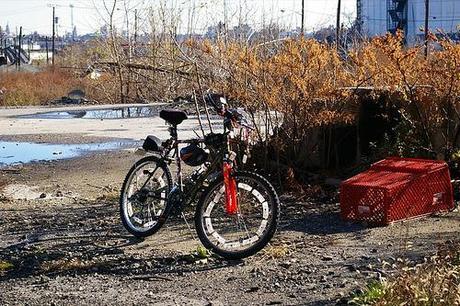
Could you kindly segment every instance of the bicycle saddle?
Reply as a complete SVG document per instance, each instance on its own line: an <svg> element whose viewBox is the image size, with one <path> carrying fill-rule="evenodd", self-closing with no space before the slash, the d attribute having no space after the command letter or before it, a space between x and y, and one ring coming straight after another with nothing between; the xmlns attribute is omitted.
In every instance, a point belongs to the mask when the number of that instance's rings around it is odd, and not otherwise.
<svg viewBox="0 0 460 306"><path fill-rule="evenodd" d="M183 122L184 120L188 118L185 112L178 110L161 110L160 113L160 117L172 125L176 126Z"/></svg>

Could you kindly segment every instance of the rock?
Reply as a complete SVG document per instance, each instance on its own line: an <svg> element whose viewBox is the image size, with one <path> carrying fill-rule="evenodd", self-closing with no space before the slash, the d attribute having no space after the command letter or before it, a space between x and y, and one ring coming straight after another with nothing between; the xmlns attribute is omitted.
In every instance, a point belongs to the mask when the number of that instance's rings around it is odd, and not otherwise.
<svg viewBox="0 0 460 306"><path fill-rule="evenodd" d="M314 272L315 271L309 268L301 268L299 271L306 274L310 274Z"/></svg>
<svg viewBox="0 0 460 306"><path fill-rule="evenodd" d="M47 195L45 193L41 193L39 196L40 199L42 199L46 198Z"/></svg>
<svg viewBox="0 0 460 306"><path fill-rule="evenodd" d="M248 293L252 293L257 291L261 288L259 287L253 287L249 288L246 292Z"/></svg>
<svg viewBox="0 0 460 306"><path fill-rule="evenodd" d="M208 263L208 259L206 258L198 260L194 263L197 264L207 264Z"/></svg>
<svg viewBox="0 0 460 306"><path fill-rule="evenodd" d="M287 269L291 267L292 263L290 261L286 261L279 264L279 265L284 268Z"/></svg>
<svg viewBox="0 0 460 306"><path fill-rule="evenodd" d="M345 264L344 267L345 267L351 272L355 272L358 268L356 265L352 264Z"/></svg>

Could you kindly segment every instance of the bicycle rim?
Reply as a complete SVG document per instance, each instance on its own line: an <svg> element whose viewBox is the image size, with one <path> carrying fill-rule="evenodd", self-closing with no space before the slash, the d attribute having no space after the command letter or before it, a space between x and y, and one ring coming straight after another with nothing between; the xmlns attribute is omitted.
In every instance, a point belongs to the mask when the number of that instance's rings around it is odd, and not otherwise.
<svg viewBox="0 0 460 306"><path fill-rule="evenodd" d="M204 236L211 248L215 249L225 256L226 253L243 253L253 248L257 248L261 244L265 245L272 234L274 229L277 211L277 202L273 195L272 190L264 183L255 177L241 175L237 175L238 210L236 214L227 214L225 207L225 188L223 182L220 182L213 187L206 196L201 207L201 222Z"/></svg>

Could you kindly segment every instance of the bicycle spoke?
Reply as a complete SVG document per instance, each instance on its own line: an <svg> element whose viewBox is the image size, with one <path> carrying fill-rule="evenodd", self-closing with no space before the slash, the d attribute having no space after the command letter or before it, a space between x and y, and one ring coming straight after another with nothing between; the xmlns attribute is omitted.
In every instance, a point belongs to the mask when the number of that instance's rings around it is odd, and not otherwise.
<svg viewBox="0 0 460 306"><path fill-rule="evenodd" d="M156 166L156 167L153 172L150 173L149 176L144 184L141 188L141 189L144 188L151 179L159 167L160 166ZM148 171L147 169L146 171ZM144 172L143 174L145 174Z"/></svg>

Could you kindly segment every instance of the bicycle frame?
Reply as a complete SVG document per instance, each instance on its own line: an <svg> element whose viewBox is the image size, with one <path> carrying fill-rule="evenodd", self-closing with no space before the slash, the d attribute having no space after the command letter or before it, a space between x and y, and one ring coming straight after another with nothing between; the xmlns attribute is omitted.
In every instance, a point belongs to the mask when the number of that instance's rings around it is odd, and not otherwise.
<svg viewBox="0 0 460 306"><path fill-rule="evenodd" d="M221 170L224 178L225 192L225 207L228 214L236 214L238 210L237 191L236 182L233 176L233 164L232 153L230 149L229 133L224 131L226 138L226 145L210 154L213 158L204 172L199 175L193 183L193 188L184 188L186 184L183 179L182 170L182 161L179 152L179 144L203 143L206 141L200 138L181 140L178 139L177 130L177 126L170 126L169 131L172 137L166 142L168 143L166 151L163 152L161 159L171 165L174 157L177 167L177 172L176 177L177 181L176 186L179 190L181 194L181 205L189 205L196 197L198 193L203 187L206 180ZM170 203L168 209L172 209L175 203Z"/></svg>
<svg viewBox="0 0 460 306"><path fill-rule="evenodd" d="M228 151L228 145L221 149L216 151L210 155L214 157L207 168L197 179L194 183L192 188L183 188L187 185L184 181L182 170L182 161L179 152L179 147L181 144L204 143L204 139L198 138L179 140L177 134L177 127L171 125L169 129L171 137L167 142L170 143L166 151L162 155L161 159L169 164L171 164L174 160L177 166L176 178L177 180L176 185L180 190L181 192L185 192L183 196L186 202L182 204L187 205L191 203L202 188L206 180L219 170Z"/></svg>

